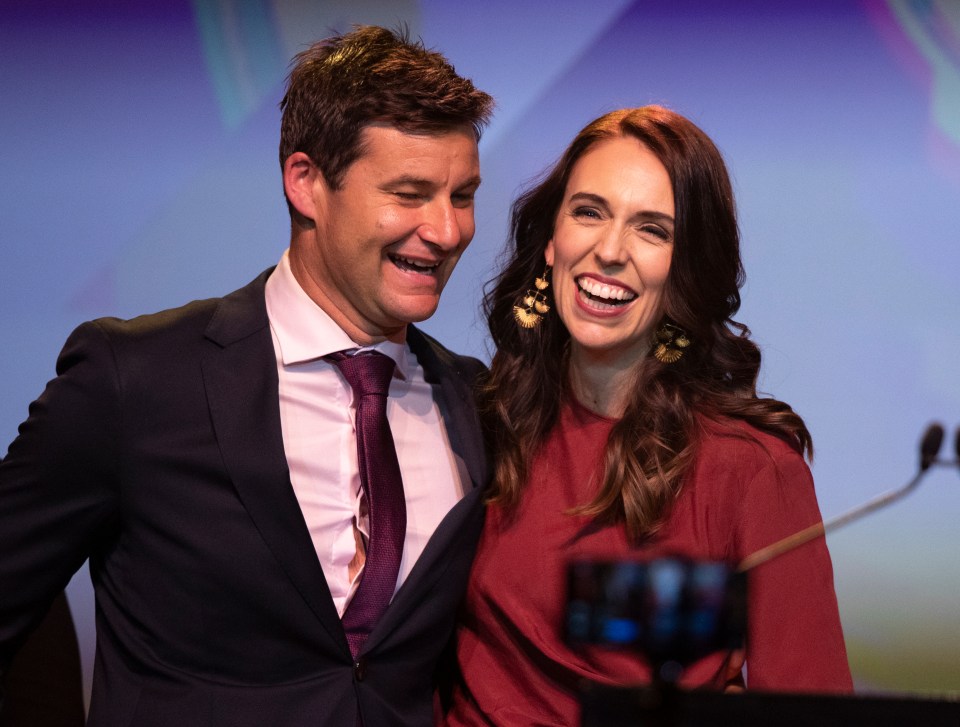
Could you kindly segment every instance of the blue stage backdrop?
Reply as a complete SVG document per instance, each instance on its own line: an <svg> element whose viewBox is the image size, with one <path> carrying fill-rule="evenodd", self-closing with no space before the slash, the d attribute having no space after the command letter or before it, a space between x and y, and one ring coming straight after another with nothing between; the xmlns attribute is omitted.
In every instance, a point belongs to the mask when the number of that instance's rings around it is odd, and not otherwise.
<svg viewBox="0 0 960 727"><path fill-rule="evenodd" d="M829 517L906 481L916 469L918 436L932 418L960 424L960 285L960 10L952 0L809 0L787 4L754 0L596 0L335 2L206 0L5 0L0 3L0 333L6 342L0 370L0 440L11 441L29 403L53 374L54 358L69 331L84 319L105 315L129 316L231 291L277 261L289 235L277 161L278 103L289 58L311 40L360 22L407 26L498 99L497 117L481 144L484 183L478 198L478 232L427 329L453 348L489 358L488 341L477 303L504 243L510 200L549 164L584 123L610 109L660 102L688 115L714 138L727 157L738 195L748 277L741 316L764 348L763 390L791 403L808 421L818 447L814 470L822 511ZM829 538L851 662L861 690L960 693L959 479L956 469L935 471L909 500ZM69 585L89 682L93 648L92 594L85 569Z"/></svg>

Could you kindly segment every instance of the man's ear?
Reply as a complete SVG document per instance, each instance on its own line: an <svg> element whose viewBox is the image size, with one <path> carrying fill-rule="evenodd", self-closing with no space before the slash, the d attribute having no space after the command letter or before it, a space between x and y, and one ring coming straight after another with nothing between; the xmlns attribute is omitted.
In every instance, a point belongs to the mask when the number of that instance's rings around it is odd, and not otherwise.
<svg viewBox="0 0 960 727"><path fill-rule="evenodd" d="M302 216L312 221L316 220L318 212L316 208L317 202L315 197L316 183L318 179L325 188L322 173L310 157L302 152L295 152L285 160L283 168L283 181L286 198L292 207Z"/></svg>

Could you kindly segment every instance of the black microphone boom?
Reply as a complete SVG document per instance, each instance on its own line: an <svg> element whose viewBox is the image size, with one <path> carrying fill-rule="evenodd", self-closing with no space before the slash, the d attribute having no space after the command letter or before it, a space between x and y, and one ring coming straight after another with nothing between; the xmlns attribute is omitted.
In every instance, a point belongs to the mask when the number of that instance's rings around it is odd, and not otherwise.
<svg viewBox="0 0 960 727"><path fill-rule="evenodd" d="M905 485L898 489L890 491L825 522L820 522L780 540L749 555L741 561L738 567L739 573L747 571L803 544L862 517L903 497L916 487L931 465L935 463L944 438L944 428L938 423L933 423L927 429L922 438L920 448L920 467L916 475ZM960 455L960 432L958 432L956 445Z"/></svg>

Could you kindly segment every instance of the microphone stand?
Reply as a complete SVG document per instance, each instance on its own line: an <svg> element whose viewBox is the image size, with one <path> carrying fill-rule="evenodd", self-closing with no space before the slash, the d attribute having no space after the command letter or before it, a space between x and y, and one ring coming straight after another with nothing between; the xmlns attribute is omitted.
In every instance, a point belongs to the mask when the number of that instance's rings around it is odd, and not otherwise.
<svg viewBox="0 0 960 727"><path fill-rule="evenodd" d="M921 442L920 468L916 475L905 485L900 488L886 492L863 504L832 518L825 522L819 522L752 553L743 559L737 568L737 572L745 572L801 545L813 539L824 535L887 505L905 496L914 490L932 465L937 464L956 464L952 462L940 462L936 458L944 437L943 426L934 423L926 431ZM960 430L958 430L957 443L958 454L960 454Z"/></svg>
<svg viewBox="0 0 960 727"><path fill-rule="evenodd" d="M926 470L921 470L903 487L890 491L825 522L819 522L755 552L743 559L737 568L737 572L745 572L815 538L821 536L903 497L916 488L922 478L926 474Z"/></svg>

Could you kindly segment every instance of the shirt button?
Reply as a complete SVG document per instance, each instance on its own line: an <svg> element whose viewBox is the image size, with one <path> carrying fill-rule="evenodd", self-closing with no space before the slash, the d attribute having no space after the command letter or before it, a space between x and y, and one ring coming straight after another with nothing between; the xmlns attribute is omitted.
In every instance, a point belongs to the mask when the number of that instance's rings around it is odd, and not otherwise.
<svg viewBox="0 0 960 727"><path fill-rule="evenodd" d="M367 666L366 659L360 657L354 664L353 668L355 679L362 682L365 678L367 670Z"/></svg>

